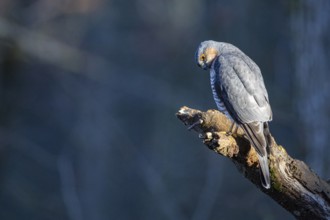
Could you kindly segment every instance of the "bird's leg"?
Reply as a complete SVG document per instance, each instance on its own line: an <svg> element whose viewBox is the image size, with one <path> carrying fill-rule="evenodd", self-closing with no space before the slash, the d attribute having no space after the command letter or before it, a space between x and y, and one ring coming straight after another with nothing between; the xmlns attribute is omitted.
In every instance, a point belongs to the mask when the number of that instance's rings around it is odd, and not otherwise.
<svg viewBox="0 0 330 220"><path fill-rule="evenodd" d="M235 127L235 128L232 133L234 134L238 134L237 133L239 126L234 122L236 126Z"/></svg>
<svg viewBox="0 0 330 220"><path fill-rule="evenodd" d="M238 125L233 121L229 129L226 133L227 136L230 136L237 133L238 127Z"/></svg>

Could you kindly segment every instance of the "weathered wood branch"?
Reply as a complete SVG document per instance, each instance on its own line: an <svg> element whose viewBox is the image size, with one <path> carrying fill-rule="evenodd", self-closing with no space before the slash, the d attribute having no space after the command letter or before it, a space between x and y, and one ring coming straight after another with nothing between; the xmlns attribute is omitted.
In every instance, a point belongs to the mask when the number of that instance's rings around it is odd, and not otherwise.
<svg viewBox="0 0 330 220"><path fill-rule="evenodd" d="M187 126L189 130L195 130L208 148L219 154L229 158L243 175L253 183L263 192L267 194L298 219L330 219L330 187L329 183L322 179L316 174L302 161L290 157L282 146L277 145L273 137L268 159L271 177L271 188L267 190L262 187L260 180L258 159L255 150L244 137L244 133L240 128L236 134L229 135L225 132L229 130L231 123L223 114L215 110L210 110L204 112L186 107L182 107L176 114L179 119Z"/></svg>

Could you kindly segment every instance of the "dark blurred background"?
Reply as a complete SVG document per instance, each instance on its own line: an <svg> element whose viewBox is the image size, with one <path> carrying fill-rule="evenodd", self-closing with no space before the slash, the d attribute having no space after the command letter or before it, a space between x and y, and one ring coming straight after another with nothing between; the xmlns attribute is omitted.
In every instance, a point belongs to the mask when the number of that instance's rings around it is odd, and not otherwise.
<svg viewBox="0 0 330 220"><path fill-rule="evenodd" d="M209 82L209 73L197 68L194 59L195 50L201 41L210 39L229 42L239 47L261 67L269 94L274 115L271 130L278 143L283 145L292 156L306 161L321 177L329 178L329 120L330 114L329 95L330 77L329 71L330 45L330 0L292 0L267 1L257 0L248 1L228 0L134 0L130 1L104 0L0 0L0 219L84 220L133 219L185 220L248 219L292 219L291 215L259 190L239 173L230 161L215 154L202 145L196 134L189 132L175 117L176 111L183 105L204 110L216 107L212 98Z"/></svg>

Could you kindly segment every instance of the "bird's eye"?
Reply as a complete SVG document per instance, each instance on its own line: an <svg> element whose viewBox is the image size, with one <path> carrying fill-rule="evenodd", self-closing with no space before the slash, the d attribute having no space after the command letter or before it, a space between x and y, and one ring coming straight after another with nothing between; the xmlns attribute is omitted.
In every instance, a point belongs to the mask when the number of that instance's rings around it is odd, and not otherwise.
<svg viewBox="0 0 330 220"><path fill-rule="evenodd" d="M203 61L205 61L206 58L205 54L201 54L200 56L200 60Z"/></svg>

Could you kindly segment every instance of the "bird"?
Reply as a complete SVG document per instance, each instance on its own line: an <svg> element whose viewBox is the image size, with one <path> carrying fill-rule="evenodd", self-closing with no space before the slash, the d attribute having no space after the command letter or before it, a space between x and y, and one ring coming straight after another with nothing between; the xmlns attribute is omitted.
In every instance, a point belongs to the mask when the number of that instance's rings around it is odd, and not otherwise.
<svg viewBox="0 0 330 220"><path fill-rule="evenodd" d="M210 80L213 97L219 111L223 113L232 121L232 125L228 133L231 133L236 123L236 132L239 126L242 128L249 141L256 151L261 169L260 175L261 185L268 190L271 186L268 162L268 153L271 143L271 139L268 122L272 121L272 112L269 100L268 95L260 69L255 62L237 47L229 43L208 40L200 43L195 54L195 60L198 66L205 70L210 70Z"/></svg>

